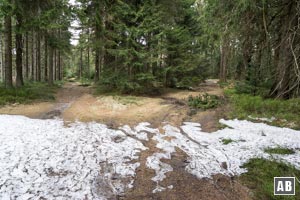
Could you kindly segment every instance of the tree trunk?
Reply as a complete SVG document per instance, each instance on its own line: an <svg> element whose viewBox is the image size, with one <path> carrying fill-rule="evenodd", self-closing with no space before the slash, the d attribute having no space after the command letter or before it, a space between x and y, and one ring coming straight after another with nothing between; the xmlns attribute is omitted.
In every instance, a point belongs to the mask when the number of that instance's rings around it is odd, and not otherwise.
<svg viewBox="0 0 300 200"><path fill-rule="evenodd" d="M96 49L95 62L95 75L94 79L96 83L97 82L99 81L100 71L99 66L100 68L100 64L99 51L100 50Z"/></svg>
<svg viewBox="0 0 300 200"><path fill-rule="evenodd" d="M286 7L283 15L281 21L282 24L280 32L281 39L276 53L278 57L277 64L276 84L275 88L272 92L271 96L276 98L287 99L291 98L293 94L293 90L297 89L299 87L299 83L294 80L297 79L296 73L292 73L292 69L294 65L293 53L290 48L295 45L291 38L292 38L292 32L291 27L296 27L298 22L297 18L295 18L297 12L295 2L290 2Z"/></svg>
<svg viewBox="0 0 300 200"><path fill-rule="evenodd" d="M45 37L45 44L44 49L45 47L44 51L45 50L44 54L45 60L43 61L45 61L44 65L45 63L44 70L44 79L46 83L48 80L48 39L46 35Z"/></svg>
<svg viewBox="0 0 300 200"><path fill-rule="evenodd" d="M64 78L64 63L62 57L62 55L60 59L61 69L61 73L60 71L61 76L61 80L65 79Z"/></svg>
<svg viewBox="0 0 300 200"><path fill-rule="evenodd" d="M11 88L13 87L12 74L12 26L11 15L9 14L7 14L4 19L4 29L5 29L4 33L5 37L5 87L7 88Z"/></svg>
<svg viewBox="0 0 300 200"><path fill-rule="evenodd" d="M60 80L62 80L61 71L61 52L59 49L58 54L58 59L57 57L58 66L58 80L62 81Z"/></svg>
<svg viewBox="0 0 300 200"><path fill-rule="evenodd" d="M28 45L29 41L28 43L29 36L28 38L28 34L26 31L25 41L26 39L25 46L26 52L25 59L25 63L26 77L27 81L29 78L29 43Z"/></svg>
<svg viewBox="0 0 300 200"><path fill-rule="evenodd" d="M53 70L54 74L53 77L55 81L57 80L56 76L57 78L56 72L57 74L56 66L57 68L56 61L56 49L54 49L53 54L54 52L53 59L54 57L53 66L54 69Z"/></svg>
<svg viewBox="0 0 300 200"><path fill-rule="evenodd" d="M79 74L79 78L82 78L83 70L83 48L80 48L80 61Z"/></svg>
<svg viewBox="0 0 300 200"><path fill-rule="evenodd" d="M2 39L2 32L0 32L0 82L4 81L4 75L3 70L4 72L3 68L4 68L2 57L2 52L3 54L2 49L2 44L3 46Z"/></svg>
<svg viewBox="0 0 300 200"><path fill-rule="evenodd" d="M35 54L34 47L34 31L32 31L31 40L31 80L35 80L34 77L35 62L34 55Z"/></svg>
<svg viewBox="0 0 300 200"><path fill-rule="evenodd" d="M48 83L51 87L52 86L54 82L53 77L53 70L54 66L53 65L53 54L54 56L53 50L54 52L53 47L49 46L49 70Z"/></svg>
<svg viewBox="0 0 300 200"><path fill-rule="evenodd" d="M228 42L226 38L225 40L221 46L220 49L220 58L221 56L220 63L220 67L219 78L221 82L226 82L227 76L227 70L229 49L228 46Z"/></svg>
<svg viewBox="0 0 300 200"><path fill-rule="evenodd" d="M23 78L23 69L22 62L23 46L22 42L23 43L21 30L22 26L22 17L18 12L16 15L16 73L17 71L16 80L16 87L21 87L24 85Z"/></svg>
<svg viewBox="0 0 300 200"><path fill-rule="evenodd" d="M90 46L90 38L89 27L87 33L88 34L88 38L87 53L87 70L88 76L90 79L90 49L89 44Z"/></svg>
<svg viewBox="0 0 300 200"><path fill-rule="evenodd" d="M36 49L37 47L36 56L36 79L37 81L41 81L41 41L40 30L38 30L36 36Z"/></svg>

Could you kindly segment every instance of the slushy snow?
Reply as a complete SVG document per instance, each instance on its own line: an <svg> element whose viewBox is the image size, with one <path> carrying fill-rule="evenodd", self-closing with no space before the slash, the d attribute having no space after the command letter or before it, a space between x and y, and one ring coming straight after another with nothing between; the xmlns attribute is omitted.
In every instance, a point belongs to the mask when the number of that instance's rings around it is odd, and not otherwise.
<svg viewBox="0 0 300 200"><path fill-rule="evenodd" d="M125 135L122 131L108 129L105 125L94 123L75 123L66 128L61 120L40 120L17 116L0 115L0 200L13 199L82 199L106 199L112 196L123 193L127 188L131 188L136 169L140 164L136 161L138 158L137 154L146 149L141 142Z"/></svg>
<svg viewBox="0 0 300 200"><path fill-rule="evenodd" d="M219 122L229 127L212 133L203 132L200 124L187 122L179 128L168 125L164 126L165 133L155 135L152 139L157 142L157 147L165 153L161 154L156 153L149 157L147 161L147 165L156 171L156 175L152 180L158 183L166 177L166 173L173 170L166 164L161 162L160 159L171 159L171 154L175 152L175 147L179 148L185 152L188 156L188 163L186 170L199 178L211 178L212 175L218 174L222 174L230 176L235 176L247 172L247 169L240 167L253 158L275 159L293 165L300 170L300 131L296 131L291 129L274 127L261 123L253 123L248 121L232 120L221 120ZM275 148L277 147L293 149L297 153L290 155L271 155L263 151L267 148ZM233 141L227 145L223 143L223 139L229 139ZM174 138L170 140L166 140L163 138Z"/></svg>
<svg viewBox="0 0 300 200"><path fill-rule="evenodd" d="M163 186L159 183L164 180L174 168L161 160L172 159L172 154L176 152L176 148L183 150L187 155L187 161L186 171L200 178L208 178L218 173L230 176L235 176L246 172L248 170L240 167L252 158L276 159L294 166L300 170L300 131L274 127L261 123L254 123L246 121L232 120L221 120L220 122L229 127L212 133L203 132L200 124L187 122L180 127L168 125L163 126L164 133L160 133L158 129L150 128L150 123L141 123L135 127L124 126L116 130L110 129L104 125L96 123L84 123L78 122L65 126L62 120L58 119L45 120L31 119L19 116L0 115L0 199L63 199L108 199L122 194L133 187L136 170L140 165L138 161L140 153L148 149L142 144L149 139L156 141L159 151L148 157L146 161L146 166L155 171L155 176L151 179L158 184L153 193L172 189L173 185ZM282 147L295 150L296 154L286 155L272 155L265 153L264 148ZM222 143L225 138L234 141L226 145Z"/></svg>

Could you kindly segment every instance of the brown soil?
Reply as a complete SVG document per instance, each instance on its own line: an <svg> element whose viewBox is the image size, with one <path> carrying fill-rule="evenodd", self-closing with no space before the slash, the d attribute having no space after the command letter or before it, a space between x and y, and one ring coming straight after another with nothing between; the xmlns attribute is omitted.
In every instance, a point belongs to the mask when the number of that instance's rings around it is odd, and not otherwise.
<svg viewBox="0 0 300 200"><path fill-rule="evenodd" d="M123 200L183 200L181 199L190 200L222 200L226 199L231 200L246 200L251 199L247 188L242 185L233 177L229 177L222 175L216 175L211 179L199 179L185 171L186 161L185 163L187 157L184 152L179 149L177 149L170 160L163 160L163 162L172 165L173 171L167 174L167 178L160 183L160 186L167 188L167 187L172 185L173 189L167 189L164 191L156 193L152 192L156 185L157 184L150 179L156 175L154 171L146 167L146 161L147 157L160 150L155 147L156 143L151 140L147 144L148 149L150 150L142 152L139 161L141 165L138 169L134 184L134 188L128 191L128 194L119 198Z"/></svg>
<svg viewBox="0 0 300 200"><path fill-rule="evenodd" d="M23 115L32 118L40 118L41 114L46 113L51 110L54 109L54 103L46 102L41 102L39 103L30 104L24 105L18 105L20 104L14 105L10 105L0 108L0 114L19 115Z"/></svg>
<svg viewBox="0 0 300 200"><path fill-rule="evenodd" d="M209 110L192 114L186 103L186 99L191 95L195 96L205 92L223 97L223 91L217 84L217 80L208 80L198 88L194 88L192 91L170 90L163 95L158 97L140 97L118 96L93 96L93 87L84 87L80 86L76 83L67 83L58 92L56 96L56 102L38 102L28 105L11 105L0 108L0 114L24 115L33 118L51 118L61 116L65 122L72 122L77 120L85 122L94 121L104 123L114 128L124 124L133 126L143 121L151 123L153 127L161 127L163 121L179 127L184 121L200 122L204 131L211 132L218 129L218 121L224 114L227 108L224 106L213 110ZM250 199L248 190L244 187L235 179L221 175L214 176L213 179L198 179L184 170L185 165L186 155L178 149L172 156L172 160L163 160L173 167L174 171L169 173L166 178L160 185L166 187L171 185L175 188L154 194L151 192L157 185L150 179L155 175L154 171L145 166L146 158L155 152L159 152L153 139L143 143L150 149L141 153L139 160L141 164L137 171L137 174L133 189L129 190L126 195L118 198L123 199L134 200L153 199L180 200L184 199L189 200L212 199Z"/></svg>

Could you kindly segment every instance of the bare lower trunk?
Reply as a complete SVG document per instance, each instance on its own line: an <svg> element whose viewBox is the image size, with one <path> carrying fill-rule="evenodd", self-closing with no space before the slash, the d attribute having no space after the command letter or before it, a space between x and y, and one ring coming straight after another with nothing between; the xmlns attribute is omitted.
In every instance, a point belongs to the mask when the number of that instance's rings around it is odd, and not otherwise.
<svg viewBox="0 0 300 200"><path fill-rule="evenodd" d="M54 72L54 80L57 80L57 64L56 55L57 51L55 49L54 52L54 57L53 55L54 58L54 62L53 60L54 64L53 62Z"/></svg>
<svg viewBox="0 0 300 200"><path fill-rule="evenodd" d="M16 80L16 85L17 87L21 87L24 85L23 78L23 68L22 64L23 44L21 31L22 23L22 16L19 14L17 14L16 27L16 73L17 71Z"/></svg>
<svg viewBox="0 0 300 200"><path fill-rule="evenodd" d="M89 48L90 37L89 28L87 32L88 36L88 40L87 53L87 70L88 76L90 79L90 46Z"/></svg>
<svg viewBox="0 0 300 200"><path fill-rule="evenodd" d="M36 40L37 40L36 43L37 47L36 56L36 79L37 81L41 81L41 49L40 34L40 30L37 31Z"/></svg>
<svg viewBox="0 0 300 200"><path fill-rule="evenodd" d="M99 81L100 71L99 66L100 68L100 60L99 51L97 48L95 58L95 75L94 79L96 83L97 82Z"/></svg>
<svg viewBox="0 0 300 200"><path fill-rule="evenodd" d="M53 52L54 50L52 46L49 46L49 70L48 83L51 87L52 86L54 82L53 79L53 66L54 68L53 63L53 54L54 56ZM51 37L51 32L50 35Z"/></svg>
<svg viewBox="0 0 300 200"><path fill-rule="evenodd" d="M12 74L12 34L11 17L10 15L6 15L4 20L4 24L5 32L4 30L5 38L5 87L7 88L11 88L13 87Z"/></svg>
<svg viewBox="0 0 300 200"><path fill-rule="evenodd" d="M34 31L32 31L31 40L31 80L35 80L34 77L35 62L34 55L35 54L34 47Z"/></svg>
<svg viewBox="0 0 300 200"><path fill-rule="evenodd" d="M83 50L84 49L80 48L80 61L79 74L79 78L82 78L83 70Z"/></svg>
<svg viewBox="0 0 300 200"><path fill-rule="evenodd" d="M48 43L47 36L45 36L45 44L44 49L45 47L44 51L45 49L44 55L45 53L44 57L45 59L44 74L44 79L46 83L48 80Z"/></svg>
<svg viewBox="0 0 300 200"><path fill-rule="evenodd" d="M28 37L28 33L26 33L25 40L26 40L25 45L26 46L25 49L26 49L25 62L26 78L28 81L29 77L29 47L28 42L29 44L28 39L29 39Z"/></svg>
<svg viewBox="0 0 300 200"><path fill-rule="evenodd" d="M2 49L2 44L3 46L2 39L2 34L0 31L0 82L4 81L4 75L3 70L4 72L3 68L4 68L2 57L2 52L3 54Z"/></svg>
<svg viewBox="0 0 300 200"><path fill-rule="evenodd" d="M228 57L228 52L229 50L227 45L227 41L225 41L220 48L220 53L221 57L220 62L220 67L219 78L221 82L226 82L227 74Z"/></svg>
<svg viewBox="0 0 300 200"><path fill-rule="evenodd" d="M58 56L57 61L58 59L57 63L58 61L58 80L62 80L61 71L61 53L59 49L58 54Z"/></svg>

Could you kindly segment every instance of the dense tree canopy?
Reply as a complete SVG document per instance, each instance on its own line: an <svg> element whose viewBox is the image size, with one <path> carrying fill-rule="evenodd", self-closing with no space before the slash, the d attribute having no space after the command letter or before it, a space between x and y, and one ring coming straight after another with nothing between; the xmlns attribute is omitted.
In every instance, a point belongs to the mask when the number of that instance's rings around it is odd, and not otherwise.
<svg viewBox="0 0 300 200"><path fill-rule="evenodd" d="M104 0L78 0L76 4L72 5L66 0L5 0L0 3L1 44L1 79L8 88L13 86L14 79L17 87L22 87L24 80L47 81L50 85L55 80L62 80L63 76L71 76L75 73L78 78L91 79L108 89L117 89L126 93L155 93L162 87L190 88L208 77L219 77L221 81L237 80L241 90L252 94L285 99L299 96L300 82L299 60L300 52L300 36L299 25L300 3L296 0L235 0L231 1L221 0L176 0L171 2L166 0ZM70 28L72 19L78 21L80 33L77 45L70 45Z"/></svg>

